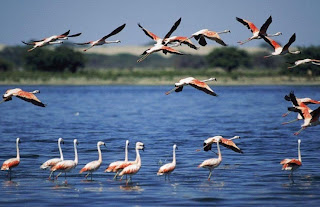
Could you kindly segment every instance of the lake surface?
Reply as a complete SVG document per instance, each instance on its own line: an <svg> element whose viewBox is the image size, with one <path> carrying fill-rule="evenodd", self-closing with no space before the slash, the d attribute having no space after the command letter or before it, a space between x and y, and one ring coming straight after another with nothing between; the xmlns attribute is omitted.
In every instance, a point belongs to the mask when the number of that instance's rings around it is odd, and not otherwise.
<svg viewBox="0 0 320 207"><path fill-rule="evenodd" d="M301 121L286 125L280 123L294 119L296 115L292 113L285 117L281 116L291 104L282 98L293 89L297 97L309 97L320 100L320 86L252 86L212 87L220 97L213 97L190 87L185 87L182 93L163 94L172 86L21 86L23 90L31 91L38 89L42 92L36 96L42 101L49 105L45 108L38 107L16 98L9 102L0 104L1 111L0 122L0 162L16 156L15 139L20 136L21 164L13 170L13 177L11 182L4 171L0 171L0 201L3 206L15 205L28 206L118 206L122 205L161 206L187 205L198 206L300 206L318 206L320 201L320 149L319 126L306 128L298 137L292 134L300 129ZM142 164L141 170L133 178L133 182L126 186L125 181L113 180L113 173L104 173L105 168L113 161L124 159L124 147L126 139L130 140L129 151L129 160L135 160L135 142L140 141L145 144L145 150L141 152ZM220 166L214 170L210 181L207 180L209 170L196 167L205 159L217 157L213 152L195 151L203 146L204 139L220 134L227 138L238 135L242 138L234 141L245 153L239 154L221 146L223 160ZM63 175L56 181L48 181L49 172L38 169L41 164L51 158L59 157L57 141L60 136L66 141L62 147L65 159L74 159L73 139L78 139L79 165L67 175L68 184L64 183ZM93 181L86 181L83 174L79 174L80 169L87 163L98 158L96 145L99 140L106 142L106 147L102 146L103 162L101 167L93 176ZM288 178L289 172L281 170L280 161L285 158L297 158L297 141L299 137L301 141L302 165L294 174L294 182ZM165 181L164 177L155 175L161 163L172 162L172 144L177 144L177 166L170 179ZM15 86L0 86L1 93Z"/></svg>

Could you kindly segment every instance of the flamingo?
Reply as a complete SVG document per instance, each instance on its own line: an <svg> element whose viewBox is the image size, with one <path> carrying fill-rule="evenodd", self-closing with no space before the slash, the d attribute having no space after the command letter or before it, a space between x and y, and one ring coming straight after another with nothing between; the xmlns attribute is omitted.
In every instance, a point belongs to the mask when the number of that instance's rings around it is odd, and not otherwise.
<svg viewBox="0 0 320 207"><path fill-rule="evenodd" d="M91 181L92 179L92 173L100 168L100 167L102 163L102 156L100 146L102 145L106 146L104 142L100 141L98 143L97 141L97 146L99 157L99 159L94 161L92 161L88 163L81 169L79 173L85 172L89 172L88 173L85 177L86 179L90 173L91 175Z"/></svg>
<svg viewBox="0 0 320 207"><path fill-rule="evenodd" d="M120 40L110 41L106 41L106 39L112 36L117 34L118 33L123 30L123 28L127 25L125 24L124 24L120 26L107 35L98 40L94 41L92 41L81 43L76 43L74 44L81 45L85 45L90 44L90 47L86 49L82 50L85 51L86 51L91 48L95 46L97 46L107 44L114 43L118 43L122 42Z"/></svg>
<svg viewBox="0 0 320 207"><path fill-rule="evenodd" d="M249 29L250 29L252 33L252 37L251 37L244 41L239 41L238 43L241 45L246 43L254 39L261 39L261 37L262 35L267 36L269 37L282 35L281 31L274 34L267 34L266 32L268 28L272 21L272 17L270 16L261 27L260 30L251 22L247 20L237 17L236 16L236 20L243 24L245 26Z"/></svg>
<svg viewBox="0 0 320 207"><path fill-rule="evenodd" d="M275 41L269 37L262 35L262 38L269 44L273 47L275 51L273 52L269 55L264 57L265 58L272 57L270 56L283 55L288 53L293 54L300 54L301 52L299 50L295 51L289 51L289 48L292 43L296 40L296 34L294 33L290 38L287 44L283 47L282 47Z"/></svg>
<svg viewBox="0 0 320 207"><path fill-rule="evenodd" d="M78 162L78 158L77 147L78 143L77 139L74 139L74 145L75 159L73 160L64 160L58 163L52 167L51 166L51 170L52 172L59 171L61 172L56 176L56 179L60 176L63 171L65 174L65 183L67 183L66 178L66 173L69 172L77 166Z"/></svg>
<svg viewBox="0 0 320 207"><path fill-rule="evenodd" d="M293 66L288 67L288 69L291 69L303 64L310 63L314 64L315 65L320 65L320 60L315 59L311 59L307 58L308 59L304 59L295 61Z"/></svg>
<svg viewBox="0 0 320 207"><path fill-rule="evenodd" d="M167 95L174 91L176 92L180 92L182 91L184 86L187 85L189 85L206 93L213 96L219 96L204 82L213 81L217 81L216 78L210 78L206 80L202 80L202 81L196 79L192 77L188 77L188 78L181 79L178 83L175 83L175 87L169 91L165 93Z"/></svg>
<svg viewBox="0 0 320 207"><path fill-rule="evenodd" d="M125 151L125 160L123 161L117 161L110 163L108 167L106 168L104 172L116 172L115 177L114 175L114 179L116 178L119 173L124 167L122 167L122 165L128 163L128 150L129 140L126 140Z"/></svg>
<svg viewBox="0 0 320 207"><path fill-rule="evenodd" d="M302 103L306 105L311 104L320 104L320 101L314 100L310 98L306 97L307 98L299 98L295 97L294 92L292 91L288 94L290 95L285 95L284 99L287 101L291 101L293 106L300 106L301 102ZM282 123L283 125L287 124L303 119L303 118L300 113L299 113L296 119L294 119L294 120ZM282 115L284 117L288 115L291 111L289 111ZM309 112L310 114L312 110L310 108Z"/></svg>
<svg viewBox="0 0 320 207"><path fill-rule="evenodd" d="M19 165L20 161L20 159L19 146L18 146L20 142L20 138L17 138L16 141L16 146L17 156L14 158L7 159L7 160L3 162L1 169L2 171L7 170L8 170L8 174L10 181L11 179L11 174L12 168L13 168Z"/></svg>
<svg viewBox="0 0 320 207"><path fill-rule="evenodd" d="M119 176L129 175L129 179L126 182L127 185L131 179L132 181L132 176L136 174L140 170L141 166L141 160L139 152L139 150L143 150L144 152L144 144L141 142L137 142L136 145L135 150L136 148L136 161L132 164L126 167L120 172Z"/></svg>
<svg viewBox="0 0 320 207"><path fill-rule="evenodd" d="M217 138L217 144L218 154L218 158L214 158L208 159L202 162L198 167L199 169L200 167L209 169L210 173L209 172L208 180L210 180L212 173L212 171L213 169L218 167L222 161L222 157L219 144L220 142L220 138Z"/></svg>
<svg viewBox="0 0 320 207"><path fill-rule="evenodd" d="M291 171L289 175L289 179L293 174L293 171L297 170L302 164L301 156L300 147L301 140L299 138L298 140L298 159L285 159L280 162L281 165L283 165L282 168L282 170L289 170Z"/></svg>
<svg viewBox="0 0 320 207"><path fill-rule="evenodd" d="M226 33L231 33L231 31L229 30L225 30L220 32L210 31L207 29L203 29L193 34L192 35L189 39L193 38L193 37L198 41L201 46L206 46L207 44L206 40L204 39L207 38L213 40L220 44L220 45L227 46L227 44L220 38L219 34Z"/></svg>
<svg viewBox="0 0 320 207"><path fill-rule="evenodd" d="M21 42L27 45L33 45L33 48L29 49L28 52L29 52L37 48L38 47L42 47L51 44L62 44L63 42L57 40L67 40L69 36L70 37L75 37L81 35L81 33L73 34L74 35L69 35L70 31L69 29L68 31L60 35L55 35L45 38L41 40L39 40L33 41L29 43L23 41Z"/></svg>
<svg viewBox="0 0 320 207"><path fill-rule="evenodd" d="M179 25L181 21L181 17L179 20L177 20L168 33L167 33L163 39L159 37L153 33L149 31L140 25L140 23L138 23L138 25L144 32L144 33L156 42L153 47L151 47L143 52L141 58L137 60L137 62L141 62L142 61L151 54L155 52L162 51L163 51L164 54L170 53L179 55L183 55L184 54L166 45L169 43L169 39L168 39L171 35L177 28Z"/></svg>
<svg viewBox="0 0 320 207"><path fill-rule="evenodd" d="M58 141L58 146L60 154L60 158L54 158L50 159L43 163L39 168L44 170L50 168L51 170L51 167L55 165L59 162L64 160L64 159L61 147L61 141L64 145L64 140L61 138L59 138ZM53 171L51 171L51 172L48 179L50 180L51 177L53 173Z"/></svg>
<svg viewBox="0 0 320 207"><path fill-rule="evenodd" d="M176 144L174 144L173 147L173 161L170 163L164 164L166 165L161 166L157 173L157 175L165 175L165 179L166 179L167 175L169 180L170 180L170 175L174 170L176 166L176 155L175 151L177 148Z"/></svg>
<svg viewBox="0 0 320 207"><path fill-rule="evenodd" d="M211 137L205 140L203 145L205 146L203 148L205 152L206 151L212 150L211 149L212 144L219 141L221 145L234 151L239 153L243 153L243 152L232 140L236 139L240 139L240 136L235 136L229 139L224 138L221 136L213 136L215 137Z"/></svg>
<svg viewBox="0 0 320 207"><path fill-rule="evenodd" d="M28 92L24 91L23 90L19 88L14 88L16 89L10 89L5 92L5 94L3 94L3 99L0 103L12 100L12 97L15 96L25 101L30 102L35 105L42 107L44 107L47 105L45 104L44 104L33 94L40 93L39 89L32 92Z"/></svg>

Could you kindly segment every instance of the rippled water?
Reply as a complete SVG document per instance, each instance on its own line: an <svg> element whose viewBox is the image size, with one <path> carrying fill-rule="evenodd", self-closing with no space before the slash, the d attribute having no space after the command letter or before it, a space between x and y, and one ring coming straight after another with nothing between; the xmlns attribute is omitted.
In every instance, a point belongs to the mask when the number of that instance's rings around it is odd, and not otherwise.
<svg viewBox="0 0 320 207"><path fill-rule="evenodd" d="M13 178L10 182L2 170L0 175L1 205L17 204L29 206L55 206L120 205L191 205L258 206L318 205L320 201L320 174L319 170L320 154L319 126L308 128L297 137L292 134L300 128L301 121L284 126L280 123L296 118L294 113L285 118L281 117L291 103L284 101L283 96L293 90L298 97L306 96L320 99L319 92L320 87L284 86L251 86L213 87L220 97L213 97L187 86L182 93L164 94L172 86L20 86L26 90L40 89L41 93L36 96L49 106L41 108L17 99L1 104L0 129L0 162L16 155L15 144L16 137L20 137L21 164L13 170ZM124 147L126 139L130 140L129 160L135 159L134 145L136 141L142 141L145 145L145 151L141 152L142 168L133 178L133 182L126 186L124 181L113 181L113 175L103 172L110 162L124 159ZM196 168L204 160L216 156L213 152L195 151L202 147L203 140L214 135L222 135L228 138L238 135L242 138L235 141L245 154L239 154L222 147L223 162L213 173L211 181L207 180L208 170ZM48 159L59 156L57 142L58 137L63 137L66 143L62 146L65 159L74 159L73 139L78 138L79 165L67 176L68 184L64 184L63 176L56 181L47 181L48 172L40 170L39 166ZM86 181L83 174L79 175L79 171L87 162L98 159L96 144L100 140L106 142L106 148L102 147L103 159L102 167L94 175L94 181ZM294 174L294 182L288 178L288 172L281 171L280 161L285 158L297 158L297 138L302 140L301 146L303 166ZM172 144L177 144L177 169L172 173L170 182L156 175L160 163L170 162L172 158ZM4 92L9 86L0 86L0 91Z"/></svg>

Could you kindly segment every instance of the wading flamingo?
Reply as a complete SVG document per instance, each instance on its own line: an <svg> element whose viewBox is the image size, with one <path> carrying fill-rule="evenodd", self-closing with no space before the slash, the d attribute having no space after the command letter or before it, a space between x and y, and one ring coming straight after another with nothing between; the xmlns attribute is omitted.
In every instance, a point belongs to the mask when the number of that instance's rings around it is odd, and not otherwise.
<svg viewBox="0 0 320 207"><path fill-rule="evenodd" d="M61 138L59 138L58 141L58 147L60 154L60 158L53 158L48 160L41 165L40 168L41 169L46 170L44 169L49 169L51 170L51 167L55 165L59 162L64 160L62 151L61 147L61 143L64 144L64 140ZM54 175L52 170L50 174L48 179L50 180L53 175L54 177Z"/></svg>
<svg viewBox="0 0 320 207"><path fill-rule="evenodd" d="M137 142L136 145L135 150L136 148L136 159L135 163L132 164L126 167L120 172L119 176L129 175L129 179L126 182L127 185L132 179L132 176L136 174L140 170L141 166L141 160L139 150L143 150L144 152L144 144L141 142Z"/></svg>
<svg viewBox="0 0 320 207"><path fill-rule="evenodd" d="M296 40L296 34L294 33L290 38L287 44L283 47L279 46L281 45L277 43L277 42L270 38L262 35L262 38L270 45L274 48L274 52L273 52L269 55L268 56L264 56L264 58L267 58L273 56L279 55L283 55L288 53L293 54L300 54L301 52L297 50L298 51L289 51L289 48L292 43Z"/></svg>
<svg viewBox="0 0 320 207"><path fill-rule="evenodd" d="M303 60L299 60L295 61L293 66L288 67L288 69L291 69L303 64L310 63L314 64L315 65L320 65L320 60L314 59L301 59Z"/></svg>
<svg viewBox="0 0 320 207"><path fill-rule="evenodd" d="M81 35L81 33L73 34L74 35L69 35L70 31L69 29L68 31L60 35L55 35L45 38L41 40L39 40L33 41L29 43L23 41L21 42L27 45L33 45L33 48L29 49L28 52L29 52L35 49L35 48L45 46L51 44L62 44L63 42L57 40L67 40L69 36L70 37L75 37Z"/></svg>
<svg viewBox="0 0 320 207"><path fill-rule="evenodd" d="M280 162L281 165L283 165L282 168L282 170L289 170L291 171L289 175L289 179L292 175L293 177L293 171L297 170L302 164L301 156L300 147L301 140L299 138L298 141L298 159L285 159Z"/></svg>
<svg viewBox="0 0 320 207"><path fill-rule="evenodd" d="M212 81L216 81L216 78L211 78L206 80L202 80L202 81L196 79L192 77L188 77L188 78L181 79L178 83L175 83L175 87L169 91L165 93L167 95L174 91L176 92L180 92L182 91L184 86L187 85L189 85L206 93L213 96L219 96L204 82Z"/></svg>
<svg viewBox="0 0 320 207"><path fill-rule="evenodd" d="M157 175L165 175L165 179L166 179L167 175L169 180L170 180L170 176L171 172L173 172L176 166L176 154L175 152L177 148L177 147L175 143L173 146L173 161L170 163L164 164L166 165L161 166L157 173Z"/></svg>
<svg viewBox="0 0 320 207"><path fill-rule="evenodd" d="M101 141L97 142L97 146L98 152L99 157L98 160L92 161L88 163L81 169L79 173L85 172L89 172L88 173L85 177L87 180L87 176L88 177L90 173L91 175L91 181L92 179L92 173L100 168L100 167L102 163L102 156L100 146L102 145L106 146L104 142Z"/></svg>
<svg viewBox="0 0 320 207"><path fill-rule="evenodd" d="M205 38L207 38L211 40L213 40L220 44L220 45L227 46L227 44L220 38L219 34L226 33L230 33L230 30L226 30L219 32L210 31L207 29L203 29L193 34L192 35L189 39L193 38L194 37L198 42L201 46L206 46L207 44Z"/></svg>
<svg viewBox="0 0 320 207"><path fill-rule="evenodd" d="M165 54L170 53L175 54L182 55L184 54L180 52L168 46L167 46L169 39L168 39L171 35L177 28L179 25L181 21L181 17L179 20L177 20L170 30L165 36L163 39L159 37L153 33L149 31L140 25L140 23L138 23L138 25L144 32L144 33L156 42L153 46L143 52L141 58L137 60L137 62L141 62L142 61L151 54L155 52L161 51Z"/></svg>
<svg viewBox="0 0 320 207"><path fill-rule="evenodd" d="M89 44L90 46L89 48L82 50L85 51L86 51L91 48L95 46L97 46L107 44L114 43L118 43L122 42L120 40L110 41L106 41L106 39L118 33L123 30L123 28L127 25L125 24L124 24L120 26L113 31L109 34L105 36L100 39L95 41L91 41L83 43L76 43L74 44L81 45L85 45Z"/></svg>
<svg viewBox="0 0 320 207"><path fill-rule="evenodd" d="M199 169L200 167L209 169L210 172L208 178L209 181L212 174L212 170L217 167L219 166L222 161L222 157L219 144L220 142L220 138L218 138L217 141L218 157L219 158L214 158L208 159L202 162L198 167Z"/></svg>
<svg viewBox="0 0 320 207"><path fill-rule="evenodd" d="M51 168L51 171L55 172L56 171L60 171L60 172L56 177L56 179L60 176L63 171L65 174L65 183L67 183L66 178L66 173L69 172L77 166L78 162L78 158L77 147L78 143L77 139L74 139L74 147L75 159L73 160L64 160L58 163Z"/></svg>
<svg viewBox="0 0 320 207"><path fill-rule="evenodd" d="M122 165L128 162L128 150L129 140L126 140L125 149L125 160L123 161L117 161L110 163L108 167L106 168L104 172L116 172L116 173L113 179L115 179L119 173L124 167L122 167Z"/></svg>
<svg viewBox="0 0 320 207"><path fill-rule="evenodd" d="M236 139L240 139L240 136L235 136L229 139L225 138L224 138L221 136L213 136L215 137L211 137L205 140L203 146L204 151L208 151L211 150L212 146L212 144L218 142L219 139L220 144L225 147L230 149L238 153L243 153L243 152L232 140Z"/></svg>
<svg viewBox="0 0 320 207"><path fill-rule="evenodd" d="M17 156L14 158L7 159L7 160L3 162L1 169L1 170L5 171L3 170L8 170L8 174L10 181L11 179L11 172L12 168L13 168L19 165L20 161L20 159L19 146L18 146L20 142L20 138L17 138L16 141L16 146Z"/></svg>
<svg viewBox="0 0 320 207"><path fill-rule="evenodd" d="M35 105L43 107L47 106L44 104L33 94L40 93L39 89L32 92L28 92L24 91L19 88L14 88L16 89L10 89L5 92L5 94L3 94L3 99L0 103L12 100L12 97L15 96L25 101L30 102Z"/></svg>
<svg viewBox="0 0 320 207"><path fill-rule="evenodd" d="M260 30L251 22L247 20L236 17L236 20L243 24L245 26L249 29L250 29L252 33L252 37L251 37L244 41L239 41L238 43L241 45L246 43L254 39L261 39L261 35L267 36L269 37L282 35L281 31L274 34L267 34L267 30L272 21L272 17L270 16L261 27Z"/></svg>

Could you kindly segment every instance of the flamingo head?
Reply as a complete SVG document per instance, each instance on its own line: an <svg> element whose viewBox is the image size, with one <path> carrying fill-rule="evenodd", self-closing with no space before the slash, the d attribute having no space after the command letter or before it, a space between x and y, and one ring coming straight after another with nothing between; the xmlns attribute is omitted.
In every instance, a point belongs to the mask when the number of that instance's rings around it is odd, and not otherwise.
<svg viewBox="0 0 320 207"><path fill-rule="evenodd" d="M137 142L136 145L136 149L141 150L145 151L144 150L144 144L141 142Z"/></svg>
<svg viewBox="0 0 320 207"><path fill-rule="evenodd" d="M178 149L177 145L175 143L173 146L173 149Z"/></svg>
<svg viewBox="0 0 320 207"><path fill-rule="evenodd" d="M64 144L64 142L63 138L59 138L58 141L58 143L60 143Z"/></svg>
<svg viewBox="0 0 320 207"><path fill-rule="evenodd" d="M273 35L276 36L282 35L282 32L278 32Z"/></svg>
<svg viewBox="0 0 320 207"><path fill-rule="evenodd" d="M106 146L104 142L100 141L96 144L99 146L103 145Z"/></svg>
<svg viewBox="0 0 320 207"><path fill-rule="evenodd" d="M20 138L17 138L16 141L17 145L19 143L21 143Z"/></svg>
<svg viewBox="0 0 320 207"><path fill-rule="evenodd" d="M225 30L222 32L227 33L231 33L231 31L229 30Z"/></svg>

